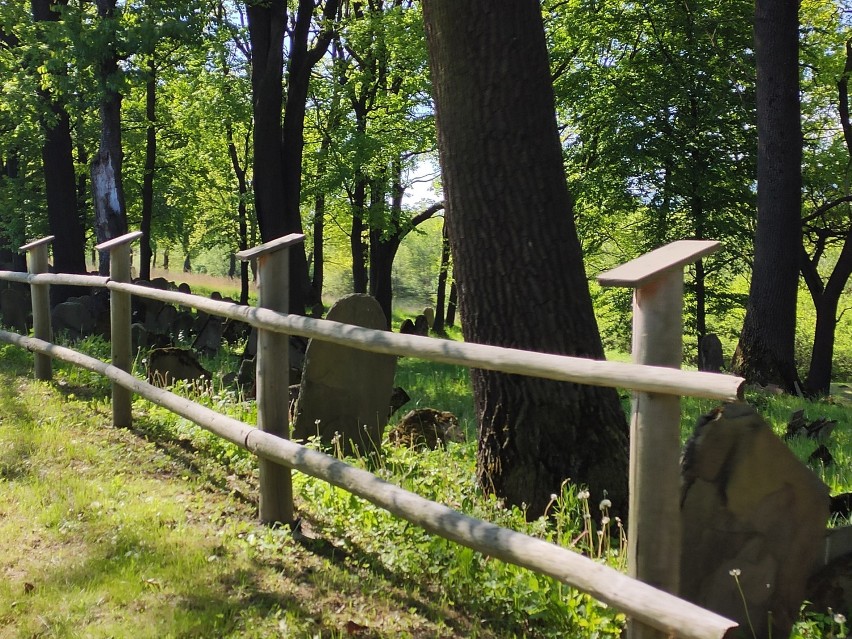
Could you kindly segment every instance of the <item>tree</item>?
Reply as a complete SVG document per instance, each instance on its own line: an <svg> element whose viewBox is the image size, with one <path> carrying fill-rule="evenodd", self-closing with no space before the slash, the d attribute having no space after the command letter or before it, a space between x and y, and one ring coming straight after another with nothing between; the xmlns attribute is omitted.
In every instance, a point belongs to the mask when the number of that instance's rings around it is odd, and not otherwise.
<svg viewBox="0 0 852 639"><path fill-rule="evenodd" d="M311 0L300 0L289 42L288 79L287 98L285 103L283 84L284 58L284 43L287 32L287 6L284 0L266 2L250 1L246 3L251 46L253 106L254 110L254 186L256 211L262 238L266 242L288 233L302 232L301 216L299 211L305 107L312 68L324 54L331 40L333 19L337 12L338 0L325 0L318 34L310 48L311 25L317 5ZM290 251L290 307L292 312L302 314L307 304L312 302L304 247Z"/></svg>
<svg viewBox="0 0 852 639"><path fill-rule="evenodd" d="M685 238L722 240L729 250L700 261L687 272L685 305L688 331L699 339L714 328L713 319L745 304L745 296L730 293L731 280L749 269L753 231L755 151L752 36L750 24L754 6L745 0L697 0L687 3L565 3L556 0L544 3L554 85L578 229L588 268L597 272L672 241ZM629 294L607 288L600 296L623 313L629 310ZM627 345L629 327L614 321L607 336Z"/></svg>
<svg viewBox="0 0 852 639"><path fill-rule="evenodd" d="M0 32L0 47L8 50L10 66L17 67L18 78L11 67L4 74L7 98L10 102L8 113L16 120L2 127L8 134L8 151L3 163L7 186L15 185L18 197L7 203L17 208L12 217L18 217L17 221L4 219L4 249L15 249L25 240L33 239L33 233L49 232L57 238L53 243L53 266L58 272L85 273L84 230L77 204L71 123L67 104L68 74L66 61L53 52L65 49L63 13L68 2L51 2L47 0L31 0L31 24L25 24L24 7L19 7L15 15L5 15ZM30 158L22 156L21 150L28 147L41 149L41 171L36 175L27 176L28 194L22 193L17 182L21 168L28 166ZM48 223L42 226L39 213L32 216L36 226L25 229L25 214L19 207L33 208L32 197L41 190L42 182ZM74 292L64 287L55 287L52 293L55 302ZM41 197L37 197L36 209L42 208ZM28 119L36 124L30 129Z"/></svg>
<svg viewBox="0 0 852 639"><path fill-rule="evenodd" d="M800 269L816 309L816 321L810 361L804 387L809 395L829 394L840 298L852 273L852 238L850 180L852 164L852 126L849 108L849 79L852 74L852 40L837 41L845 35L838 12L831 3L825 3L826 12L808 16L809 24L802 37L802 51L808 73L804 74L803 91L804 132L803 191L803 244L800 255ZM833 263L829 272L822 264L826 262Z"/></svg>
<svg viewBox="0 0 852 639"><path fill-rule="evenodd" d="M333 155L321 149L317 163L323 165L322 173L336 175L348 198L351 221L349 238L354 292L371 293L378 300L390 325L393 300L392 265L401 242L410 231L433 215L439 208L426 206L420 211L412 211L403 206L403 196L408 185L406 176L421 154L430 152L434 146L434 131L428 87L428 73L422 20L418 6L409 0L378 0L370 3L353 3L344 10L333 47L331 64L325 67L326 95L320 95L321 87L314 92L317 106L329 111L327 122L335 127L322 133L322 145L333 136L335 142ZM348 106L352 116L345 122L336 113Z"/></svg>
<svg viewBox="0 0 852 639"><path fill-rule="evenodd" d="M481 5L447 0L424 0L423 7L429 48L441 164L447 206L446 219L453 254L464 336L467 341L601 359L603 352L588 289L563 166L541 12L538 1L494 0L485 11ZM600 499L606 493L620 513L627 510L627 428L615 390L474 370L472 376L479 424L478 479L485 489L517 505L526 504L528 517L538 516L565 479L588 485Z"/></svg>
<svg viewBox="0 0 852 639"><path fill-rule="evenodd" d="M116 10L116 0L96 0L98 19L97 25L98 37L103 46L95 55L95 69L99 90L99 107L101 130L99 149L91 163L91 176L95 216L95 228L97 241L101 243L127 233L128 228L122 174L123 155L122 146L121 107L122 95L119 90L122 74L119 64L118 39L118 16ZM103 276L109 273L109 252L101 251L99 271Z"/></svg>
<svg viewBox="0 0 852 639"><path fill-rule="evenodd" d="M802 134L799 95L798 0L757 0L755 7L755 55L757 72L756 91L758 146L757 167L757 219L754 264L745 319L733 362L734 371L750 381L762 384L775 383L790 392L797 391L799 381L794 356L799 263L794 257L801 252L801 187Z"/></svg>

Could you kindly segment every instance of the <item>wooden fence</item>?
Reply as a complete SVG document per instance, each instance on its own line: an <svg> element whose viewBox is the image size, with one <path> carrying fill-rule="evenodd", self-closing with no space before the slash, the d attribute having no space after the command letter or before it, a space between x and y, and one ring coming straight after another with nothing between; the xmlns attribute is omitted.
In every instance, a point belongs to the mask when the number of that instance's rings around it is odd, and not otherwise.
<svg viewBox="0 0 852 639"><path fill-rule="evenodd" d="M586 592L628 615L631 637L675 636L698 639L718 639L727 635L737 623L669 594L677 591L680 549L678 478L680 395L732 401L741 397L743 379L710 373L680 371L683 266L719 248L718 242L676 242L601 276L602 285L634 286L634 364L614 363L399 334L286 314L288 247L303 240L302 236L289 235L238 255L242 260L258 259L259 308L130 284L130 243L142 235L137 231L98 246L111 254L111 277L46 273L49 236L21 247L28 252L28 274L0 270L0 279L30 284L32 291L34 337L0 330L0 340L34 351L36 378L51 379L50 360L56 358L104 375L112 381L114 425L130 426L132 393L141 396L256 454L261 462L261 520L293 522L291 469L314 476L355 494L424 529L475 550L548 576ZM276 374L289 369L287 334L322 340L368 351L585 384L628 388L634 391L631 426L629 576L561 547L466 515L402 489L339 460L288 440L286 375ZM248 323L258 329L258 427L230 418L130 375L130 295L192 307L208 313ZM108 364L51 342L48 285L104 287L110 290L112 363Z"/></svg>

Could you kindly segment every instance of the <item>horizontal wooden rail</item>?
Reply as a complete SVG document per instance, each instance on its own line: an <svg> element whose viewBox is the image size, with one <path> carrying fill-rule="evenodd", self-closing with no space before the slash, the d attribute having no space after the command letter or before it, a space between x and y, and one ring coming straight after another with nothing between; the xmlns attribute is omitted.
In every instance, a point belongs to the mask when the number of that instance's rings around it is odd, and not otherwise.
<svg viewBox="0 0 852 639"><path fill-rule="evenodd" d="M87 287L105 287L110 278L104 276L87 275L81 274L51 273L31 274L14 271L0 271L0 280L4 280L28 284L73 285Z"/></svg>
<svg viewBox="0 0 852 639"><path fill-rule="evenodd" d="M733 401L742 397L744 379L720 374L676 370L671 368L602 361L445 340L373 330L335 322L279 313L265 309L214 300L200 296L158 289L140 285L114 282L103 276L62 274L44 274L34 275L11 271L0 271L0 279L30 284L45 284L105 287L139 296L196 308L209 313L244 322L256 327L308 338L316 338L342 345L378 353L419 358L445 363L592 385L618 387L639 391L691 396L724 401Z"/></svg>
<svg viewBox="0 0 852 639"><path fill-rule="evenodd" d="M155 387L116 367L70 349L10 332L0 331L0 340L71 363L102 375L133 392L186 418L227 440L264 458L318 478L348 491L428 531L492 557L547 575L578 589L648 625L670 634L687 639L722 639L735 626L735 622L629 577L566 548L474 518L410 492L330 456L268 433L160 388Z"/></svg>
<svg viewBox="0 0 852 639"><path fill-rule="evenodd" d="M329 342L377 353L418 358L445 363L591 385L625 388L639 391L688 396L734 402L741 397L745 379L720 374L679 370L663 367L604 361L534 352L373 330L342 323L279 313L265 309L218 301L189 294L109 281L106 285L109 289L180 305L191 306L209 313L248 323L256 327Z"/></svg>

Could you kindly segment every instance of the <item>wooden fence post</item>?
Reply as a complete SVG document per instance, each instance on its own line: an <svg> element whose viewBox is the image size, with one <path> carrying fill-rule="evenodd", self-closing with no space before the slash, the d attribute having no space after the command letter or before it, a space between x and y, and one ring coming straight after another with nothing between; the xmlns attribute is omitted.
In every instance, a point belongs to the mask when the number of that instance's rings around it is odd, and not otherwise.
<svg viewBox="0 0 852 639"><path fill-rule="evenodd" d="M131 369L132 357L131 334L131 296L127 293L115 290L110 290L110 331L111 357L113 366L129 373ZM141 231L132 232L102 243L94 247L99 251L110 251L110 280L116 282L131 282L131 243L143 235ZM132 397L131 391L113 382L112 390L113 427L130 427L132 423L131 401Z"/></svg>
<svg viewBox="0 0 852 639"><path fill-rule="evenodd" d="M630 436L628 555L628 575L675 595L679 592L681 532L679 500L680 492L681 411L679 396L635 391L632 402ZM722 244L713 241L682 240L667 245L598 276L602 286L622 286L634 288L633 305L633 336L632 355L634 363L676 368L680 368L682 360L683 267L718 250ZM657 639L667 635L646 625L630 621L627 636L631 639Z"/></svg>
<svg viewBox="0 0 852 639"><path fill-rule="evenodd" d="M33 321L33 333L35 338L47 341L52 341L50 298L50 284L30 284ZM55 236L48 236L22 246L19 250L27 252L28 273L33 274L48 273L48 246ZM36 354L34 360L35 378L39 380L50 380L52 376L52 365L50 356L42 354Z"/></svg>
<svg viewBox="0 0 852 639"><path fill-rule="evenodd" d="M262 430L282 438L289 438L289 335L259 328L256 361L256 379L257 425ZM289 309L289 246L304 242L304 234L291 234L235 254L242 262L257 258L258 272L258 306L286 314ZM260 500L259 517L262 522L270 524L277 523L292 525L294 521L293 495L291 472L289 468L260 457L259 461L260 481Z"/></svg>

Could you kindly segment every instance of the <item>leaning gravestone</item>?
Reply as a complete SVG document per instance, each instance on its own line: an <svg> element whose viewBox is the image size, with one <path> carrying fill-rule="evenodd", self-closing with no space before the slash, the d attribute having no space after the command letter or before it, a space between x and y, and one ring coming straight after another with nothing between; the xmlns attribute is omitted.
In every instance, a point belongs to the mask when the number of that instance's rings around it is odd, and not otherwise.
<svg viewBox="0 0 852 639"><path fill-rule="evenodd" d="M389 417L391 396L396 364L396 357L341 346L312 339L308 344L296 412L293 438L301 441L318 434L323 445L333 445L336 435L345 455L355 450L370 453L380 446ZM368 295L354 294L342 298L331 308L327 316L328 320L381 330L386 329L386 319L378 302Z"/></svg>
<svg viewBox="0 0 852 639"><path fill-rule="evenodd" d="M821 480L798 460L764 420L746 403L727 404L701 418L683 456L681 597L737 621L757 638L788 636L802 604L808 579L820 564L825 528L829 513L829 491Z"/></svg>

